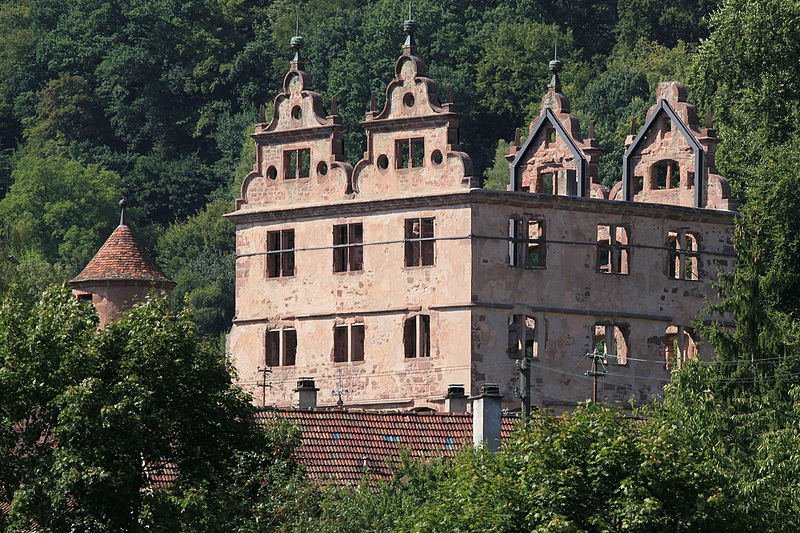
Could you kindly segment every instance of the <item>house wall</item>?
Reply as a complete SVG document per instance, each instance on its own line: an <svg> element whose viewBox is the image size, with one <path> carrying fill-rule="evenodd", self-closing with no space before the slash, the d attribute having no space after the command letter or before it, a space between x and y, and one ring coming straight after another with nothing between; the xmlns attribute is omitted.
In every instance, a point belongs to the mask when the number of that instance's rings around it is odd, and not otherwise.
<svg viewBox="0 0 800 533"><path fill-rule="evenodd" d="M257 404L288 406L298 377L313 376L320 390L320 405L335 404L337 397L330 392L341 384L350 391L343 399L347 405L373 405L407 407L431 406L441 408L448 382L468 383L470 364L470 309L462 305L470 301L470 210L465 204L436 209L407 208L381 211L365 209L340 217L289 218L279 221L262 221L240 225L237 233L236 316L229 340L241 384L253 393ZM257 384L262 378L257 367L265 365L265 331L281 326L297 329L297 361L293 367L273 367L265 400ZM332 225L358 222L363 223L364 257L362 272L333 273ZM417 217L434 217L436 238L434 266L406 267L404 259L404 220ZM295 276L284 278L266 277L266 232L289 227L295 230ZM337 363L333 362L333 329L336 324L364 323L366 341L364 361ZM431 357L406 359L403 347L403 320L422 312L431 316Z"/></svg>
<svg viewBox="0 0 800 533"><path fill-rule="evenodd" d="M734 216L727 212L593 200L516 194L505 203L476 203L472 211L474 232L491 238L473 240L473 299L480 303L473 313L473 385L486 381L499 383L507 405L520 402L514 396L517 372L512 358L507 354L509 315L520 314L535 317L539 358L535 358L532 370L533 404L553 407L568 406L591 397L591 379L583 375L592 362L583 355L593 350L593 328L597 322L623 325L628 331L628 363L621 365L609 358L608 371L616 375L601 379L599 398L619 403L648 401L658 394L669 377L664 358L666 328L671 325L691 327L698 314L706 307L705 299L712 296L717 267L726 271L733 266L731 231ZM509 267L507 234L509 217L529 215L545 221L546 235L546 268L537 269ZM700 236L701 265L699 281L668 278L667 232L686 229ZM606 274L597 270L597 224L621 224L629 228L629 274ZM710 349L697 337L699 356L710 356Z"/></svg>

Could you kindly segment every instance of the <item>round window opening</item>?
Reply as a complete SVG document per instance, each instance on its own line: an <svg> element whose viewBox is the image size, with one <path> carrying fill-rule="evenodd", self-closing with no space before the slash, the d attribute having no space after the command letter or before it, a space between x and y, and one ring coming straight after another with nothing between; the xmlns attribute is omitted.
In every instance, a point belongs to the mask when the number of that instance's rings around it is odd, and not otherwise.
<svg viewBox="0 0 800 533"><path fill-rule="evenodd" d="M412 93L406 93L403 98L403 102L405 106L410 108L414 106L415 102L415 101L414 97Z"/></svg>
<svg viewBox="0 0 800 533"><path fill-rule="evenodd" d="M388 157L383 154L379 156L377 160L377 164L380 169L387 169L389 164Z"/></svg>
<svg viewBox="0 0 800 533"><path fill-rule="evenodd" d="M300 120L302 117L302 110L300 106L296 106L292 109L291 114L294 120Z"/></svg>
<svg viewBox="0 0 800 533"><path fill-rule="evenodd" d="M328 167L325 161L320 161L317 166L317 174L323 176L325 176L328 172Z"/></svg>
<svg viewBox="0 0 800 533"><path fill-rule="evenodd" d="M443 161L443 156L440 150L434 150L431 155L431 159L432 163L436 165L440 165Z"/></svg>
<svg viewBox="0 0 800 533"><path fill-rule="evenodd" d="M270 166L267 170L267 177L272 180L275 180L277 177L277 170L275 166Z"/></svg>

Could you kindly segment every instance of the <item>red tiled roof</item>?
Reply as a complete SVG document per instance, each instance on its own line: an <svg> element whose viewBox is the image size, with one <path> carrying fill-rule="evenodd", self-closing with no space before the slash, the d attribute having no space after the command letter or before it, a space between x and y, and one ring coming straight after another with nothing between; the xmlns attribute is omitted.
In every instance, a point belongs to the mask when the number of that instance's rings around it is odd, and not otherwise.
<svg viewBox="0 0 800 533"><path fill-rule="evenodd" d="M472 415L457 413L431 413L368 411L348 411L266 409L257 413L262 424L277 419L288 420L298 426L301 439L296 455L299 462L305 466L309 475L313 479L341 484L355 484L364 478L378 479L391 477L393 467L399 464L404 450L412 457L423 458L451 456L455 451L472 442ZM506 438L519 418L512 415L504 415L502 421L502 437Z"/></svg>
<svg viewBox="0 0 800 533"><path fill-rule="evenodd" d="M119 225L113 232L80 274L71 280L72 283L87 281L125 280L140 281L148 281L172 284L173 282L163 274L155 263L147 255L138 244L130 228L126 225Z"/></svg>

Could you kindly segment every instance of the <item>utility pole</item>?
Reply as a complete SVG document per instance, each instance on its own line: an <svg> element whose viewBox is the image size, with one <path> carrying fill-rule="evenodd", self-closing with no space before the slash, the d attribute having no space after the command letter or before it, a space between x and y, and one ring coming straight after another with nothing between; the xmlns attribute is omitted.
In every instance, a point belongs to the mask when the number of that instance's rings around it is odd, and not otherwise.
<svg viewBox="0 0 800 533"><path fill-rule="evenodd" d="M262 407L266 407L266 391L268 387L271 387L271 383L267 383L267 375L271 373L271 368L267 366L258 366L257 371L261 376L261 382L256 385L262 389L262 399L261 403Z"/></svg>
<svg viewBox="0 0 800 533"><path fill-rule="evenodd" d="M590 353L586 353L585 357L592 359L592 369L587 371L584 374L593 378L592 391L592 401L597 404L598 398L598 377L604 377L607 373L605 366L606 362L605 355L597 352ZM603 365L603 370L598 370L598 363Z"/></svg>
<svg viewBox="0 0 800 533"><path fill-rule="evenodd" d="M528 356L516 360L516 364L519 374L519 382L518 393L521 399L522 407L522 413L523 423L527 424L530 418L531 406L530 387L531 379L531 360Z"/></svg>

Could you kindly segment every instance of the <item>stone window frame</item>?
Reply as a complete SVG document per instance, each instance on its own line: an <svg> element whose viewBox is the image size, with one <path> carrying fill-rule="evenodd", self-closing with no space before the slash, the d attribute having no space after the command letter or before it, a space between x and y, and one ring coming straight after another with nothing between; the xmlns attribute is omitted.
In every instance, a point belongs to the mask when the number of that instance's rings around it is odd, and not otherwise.
<svg viewBox="0 0 800 533"><path fill-rule="evenodd" d="M404 219L403 230L404 228L404 268L422 268L435 266L436 262L436 216L430 216L428 217L422 216L420 217L408 218ZM430 225L430 235L426 237L425 226L429 221ZM413 223L419 223L419 230L415 233Z"/></svg>
<svg viewBox="0 0 800 533"><path fill-rule="evenodd" d="M691 327L674 324L666 327L663 344L663 352L665 363L665 367L668 371L674 366L679 369L689 360L697 359L698 345L695 332ZM668 331L675 327L675 332Z"/></svg>
<svg viewBox="0 0 800 533"><path fill-rule="evenodd" d="M632 256L631 235L631 228L629 224L623 223L598 223L596 226L597 255L596 264L596 272L606 275L629 275L631 271ZM602 227L608 227L609 241L602 241L599 238L599 233ZM618 230L622 230L626 242L620 242L618 234ZM604 263L602 259L604 256L608 258L608 262ZM605 269L604 265L609 265Z"/></svg>
<svg viewBox="0 0 800 533"><path fill-rule="evenodd" d="M417 313L403 318L403 354L405 360L424 359L429 359L432 354L431 339L432 341L431 326L431 318L430 314L424 313ZM413 333L413 344L411 341L411 333Z"/></svg>
<svg viewBox="0 0 800 533"><path fill-rule="evenodd" d="M603 320L596 320L591 327L591 336L592 342L590 351L593 353L598 353L600 341L604 344L602 354L612 357L618 366L626 366L629 362L628 358L631 352L630 337L630 326L628 323ZM614 333L613 338L613 351L610 351L612 345L609 343L608 328L613 328ZM619 352L619 338L624 341L624 352L621 356ZM603 327L603 334L598 336L598 328Z"/></svg>
<svg viewBox="0 0 800 533"><path fill-rule="evenodd" d="M342 274L350 272L363 272L364 263L363 226L363 222L350 222L342 224L333 224L333 272L336 274ZM337 240L342 241L346 242L337 242Z"/></svg>
<svg viewBox="0 0 800 533"><path fill-rule="evenodd" d="M364 321L356 321L344 323L335 323L332 330L333 340L333 348L331 356L334 364L359 363L365 361L366 343L366 327Z"/></svg>
<svg viewBox="0 0 800 533"><path fill-rule="evenodd" d="M701 237L698 232L684 229L672 229L667 232L667 259L666 274L669 279L685 281L702 281L703 273L702 268L702 256ZM686 267L691 261L695 265L691 268ZM694 249L689 245L694 242Z"/></svg>
<svg viewBox="0 0 800 533"><path fill-rule="evenodd" d="M265 332L264 355L265 366L270 368L281 367L292 367L296 366L297 352L297 329L293 326L280 326L276 327L268 327ZM271 354L271 346L277 346L277 354ZM277 337L277 344L273 343Z"/></svg>
<svg viewBox="0 0 800 533"><path fill-rule="evenodd" d="M282 151L283 171L283 176L284 180L301 179L306 179L311 177L311 162L312 160L310 147L300 147L296 148L286 149ZM294 166L294 172L291 171Z"/></svg>
<svg viewBox="0 0 800 533"><path fill-rule="evenodd" d="M296 243L294 228L283 228L285 229L271 230L267 232L266 241L266 273L267 279L276 279L294 277L296 274L296 263L295 259ZM291 243L287 243L290 237Z"/></svg>
<svg viewBox="0 0 800 533"><path fill-rule="evenodd" d="M521 359L525 358L538 359L543 352L543 339L541 333L543 325L543 321L540 316L533 314L515 312L509 315L508 320L508 348L507 352L509 356L514 359ZM530 327L530 321L533 321L533 328ZM524 339L521 334L522 330L525 334Z"/></svg>
<svg viewBox="0 0 800 533"><path fill-rule="evenodd" d="M395 149L395 168L398 170L408 170L421 168L425 168L426 141L425 137L406 137L396 139L394 143Z"/></svg>
<svg viewBox="0 0 800 533"><path fill-rule="evenodd" d="M512 267L530 270L543 270L547 268L546 261L547 252L546 229L546 220L544 216L525 214L523 215L513 215L509 217L508 230L508 264ZM538 251L539 264L533 265L529 264L531 248L535 246ZM531 223L535 223L538 227L539 237L531 238ZM523 228L529 230L523 234Z"/></svg>

